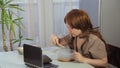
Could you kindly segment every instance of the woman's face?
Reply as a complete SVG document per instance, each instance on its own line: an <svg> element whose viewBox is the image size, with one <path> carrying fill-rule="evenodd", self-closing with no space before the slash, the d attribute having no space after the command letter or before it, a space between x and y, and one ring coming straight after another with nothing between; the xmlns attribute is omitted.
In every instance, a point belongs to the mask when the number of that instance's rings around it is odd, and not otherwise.
<svg viewBox="0 0 120 68"><path fill-rule="evenodd" d="M67 22L66 25L68 29L69 34L70 34L74 37L79 36L77 35L82 34L82 31L79 29L71 28L69 24L68 26Z"/></svg>

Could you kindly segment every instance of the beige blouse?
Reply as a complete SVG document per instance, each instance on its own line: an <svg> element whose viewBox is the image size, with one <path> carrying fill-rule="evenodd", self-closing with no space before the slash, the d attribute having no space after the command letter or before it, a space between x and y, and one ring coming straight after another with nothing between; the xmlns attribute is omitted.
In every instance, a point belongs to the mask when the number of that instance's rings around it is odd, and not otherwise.
<svg viewBox="0 0 120 68"><path fill-rule="evenodd" d="M78 52L79 52L84 56L88 58L95 59L100 59L106 57L107 57L106 47L105 46L104 42L95 35L91 34L90 33L88 40L79 48L77 49L79 49ZM74 42L75 41L80 42L76 40L75 39L71 40L73 38L69 35L66 36L60 39L60 43L63 45L67 45L72 49L73 49L75 45Z"/></svg>

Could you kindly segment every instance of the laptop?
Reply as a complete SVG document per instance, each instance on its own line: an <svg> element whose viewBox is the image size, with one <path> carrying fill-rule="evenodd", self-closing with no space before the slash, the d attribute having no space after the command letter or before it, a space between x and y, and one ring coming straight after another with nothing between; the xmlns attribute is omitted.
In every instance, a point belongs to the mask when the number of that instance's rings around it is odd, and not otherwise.
<svg viewBox="0 0 120 68"><path fill-rule="evenodd" d="M29 66L27 67L38 68L44 68L42 67L46 68L44 66L45 64L49 64L52 60L46 55L42 55L42 49L39 47L33 46L29 44L23 44L24 50L24 59L25 65Z"/></svg>

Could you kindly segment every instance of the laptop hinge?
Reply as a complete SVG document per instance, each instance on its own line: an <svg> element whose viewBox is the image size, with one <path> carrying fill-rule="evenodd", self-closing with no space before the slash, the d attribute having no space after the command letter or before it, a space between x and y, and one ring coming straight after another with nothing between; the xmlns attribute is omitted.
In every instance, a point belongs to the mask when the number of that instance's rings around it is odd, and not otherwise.
<svg viewBox="0 0 120 68"><path fill-rule="evenodd" d="M43 68L43 64L42 67L29 63L25 62L25 66L26 65L33 68Z"/></svg>

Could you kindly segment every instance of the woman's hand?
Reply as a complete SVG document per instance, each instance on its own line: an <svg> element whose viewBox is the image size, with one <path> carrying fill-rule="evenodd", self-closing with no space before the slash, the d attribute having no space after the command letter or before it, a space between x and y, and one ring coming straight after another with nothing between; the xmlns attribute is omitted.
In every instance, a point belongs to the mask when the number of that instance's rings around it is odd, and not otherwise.
<svg viewBox="0 0 120 68"><path fill-rule="evenodd" d="M57 35L53 34L51 37L51 41L54 45L58 45L59 43L59 39Z"/></svg>
<svg viewBox="0 0 120 68"><path fill-rule="evenodd" d="M85 58L78 52L74 51L73 54L73 59L80 62L85 62Z"/></svg>
<svg viewBox="0 0 120 68"><path fill-rule="evenodd" d="M54 34L53 36L52 34L51 41L53 44L61 47L64 48L64 46L59 43L59 37L58 36Z"/></svg>
<svg viewBox="0 0 120 68"><path fill-rule="evenodd" d="M73 54L73 59L79 62L82 62L90 64L96 67L103 67L101 68L105 67L106 68L107 64L107 56L106 58L98 59L93 59L87 58L83 56L78 52L74 51Z"/></svg>

